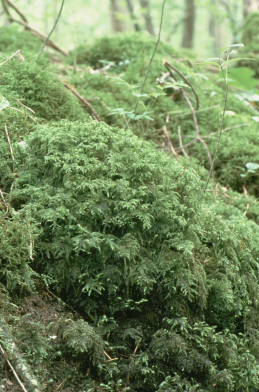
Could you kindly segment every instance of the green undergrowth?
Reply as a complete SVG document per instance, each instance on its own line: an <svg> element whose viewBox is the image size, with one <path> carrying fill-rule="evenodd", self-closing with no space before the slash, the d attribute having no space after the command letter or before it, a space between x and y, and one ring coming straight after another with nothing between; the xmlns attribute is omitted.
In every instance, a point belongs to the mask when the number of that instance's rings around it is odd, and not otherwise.
<svg viewBox="0 0 259 392"><path fill-rule="evenodd" d="M131 391L138 392L257 392L259 388L259 306L258 229L259 215L258 198L258 111L252 91L244 91L244 85L256 86L256 81L247 68L229 68L228 97L225 110L226 75L209 62L200 63L190 54L176 51L161 43L143 85L155 42L150 38L135 34L101 38L91 45L82 46L70 54L67 64L60 67L62 74L95 109L103 122L92 121L77 99L59 81L58 69L43 57L35 61L38 45L9 26L0 37L0 98L0 336L1 344L27 390L52 392L57 390L99 392ZM6 360L0 355L0 388L16 392L15 379ZM207 183L211 161L207 151L213 156L217 153L211 180ZM163 60L169 61L177 70L168 75ZM21 46L25 57L8 57ZM174 156L163 152L161 147L170 152L174 147ZM219 129L223 133L218 147Z"/></svg>
<svg viewBox="0 0 259 392"><path fill-rule="evenodd" d="M257 323L258 317L258 226L238 209L201 192L204 184L193 170L160 152L152 145L139 139L129 131L117 130L95 122L60 122L38 127L26 140L27 146L19 157L19 174L11 195L12 207L29 216L41 227L35 250L37 254L33 266L37 272L47 277L50 287L84 315L90 326L72 325L67 335L73 337L72 349L78 347L84 329L88 343L93 345L93 351L88 356L88 375L83 387L96 392L100 385L106 391L129 387L135 391L166 390L177 385L202 391L243 391L256 392L259 384ZM102 344L115 361L108 362L96 355ZM90 348L81 346L84 354ZM80 362L80 354L75 359Z"/></svg>

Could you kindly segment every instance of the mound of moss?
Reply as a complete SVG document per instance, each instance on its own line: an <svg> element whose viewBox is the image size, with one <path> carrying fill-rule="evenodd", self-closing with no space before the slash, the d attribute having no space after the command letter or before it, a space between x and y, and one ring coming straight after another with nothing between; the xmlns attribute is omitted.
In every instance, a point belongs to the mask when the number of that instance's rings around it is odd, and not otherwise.
<svg viewBox="0 0 259 392"><path fill-rule="evenodd" d="M236 392L257 392L259 385L258 350L258 335L256 331L259 319L258 254L258 226L236 208L231 209L223 202L217 203L203 192L204 184L194 171L155 149L153 145L139 139L129 131L112 129L103 123L90 122L86 123L64 121L40 127L26 138L26 147L19 156L19 175L12 193L12 206L34 219L42 227L36 245L37 255L33 264L38 273L43 273L53 289L84 314L90 325L72 324L65 334L70 340L72 349L80 345L83 329L87 343L81 353L86 353L90 350L87 375L81 387L91 391L112 391L127 388L137 391L155 391L182 390ZM111 360L107 361L95 354L102 344ZM75 353L76 361L84 360L85 356Z"/></svg>
<svg viewBox="0 0 259 392"><path fill-rule="evenodd" d="M22 28L20 28L16 25L11 24L11 25L0 27L0 52L7 53L11 54L19 50L26 56L28 54L36 54L41 49L42 43L38 38L34 37L31 33L26 31Z"/></svg>
<svg viewBox="0 0 259 392"><path fill-rule="evenodd" d="M256 128L256 122L250 117L256 117L258 113L255 107L247 103L242 95L242 91L231 85L226 86L225 74L218 69L218 73L214 74L210 72L208 63L198 64L195 59L187 60L169 51L163 44L159 46L147 76L152 50L152 39L148 39L149 44L145 47L145 40L141 34L135 42L135 35L121 35L99 39L88 49L86 62L94 67L98 67L98 61L105 60L112 65L102 74L91 74L83 68L70 76L71 80L82 94L91 101L103 120L109 124L123 127L128 126L138 135L146 139L151 139L167 147L171 142L177 153L182 154L186 153L193 157L198 158L201 164L209 169L216 147L219 129L224 129L215 171L216 179L225 185L229 185L238 191L242 191L244 185L248 187L248 191L255 194L258 186L257 179L257 172L254 176L246 172L246 165L250 162L258 163ZM173 66L170 76L163 63L166 57ZM226 88L228 92L224 122L222 127L222 118L224 110L226 94ZM229 77L235 74L235 68L230 68ZM144 49L140 52L138 46L141 41ZM128 47L128 52L120 49L124 46ZM247 130L245 136L240 134ZM201 135L203 142L199 142Z"/></svg>
<svg viewBox="0 0 259 392"><path fill-rule="evenodd" d="M68 119L73 120L87 118L88 116L77 100L62 84L48 66L36 62L31 58L25 59L25 62L15 58L3 64L0 68L0 90L2 95L9 101L11 106L17 106L17 100L30 109L34 111L35 116L48 120Z"/></svg>
<svg viewBox="0 0 259 392"><path fill-rule="evenodd" d="M95 67L100 67L103 61L113 62L117 65L122 67L127 64L143 55L144 56L150 56L154 50L155 40L148 35L136 33L123 33L108 37L103 37L99 38L92 44L85 44L80 46L70 53L69 60L70 63L83 64L81 63L89 64ZM158 46L157 54L161 56L166 54L173 55L175 53L170 46L163 43Z"/></svg>

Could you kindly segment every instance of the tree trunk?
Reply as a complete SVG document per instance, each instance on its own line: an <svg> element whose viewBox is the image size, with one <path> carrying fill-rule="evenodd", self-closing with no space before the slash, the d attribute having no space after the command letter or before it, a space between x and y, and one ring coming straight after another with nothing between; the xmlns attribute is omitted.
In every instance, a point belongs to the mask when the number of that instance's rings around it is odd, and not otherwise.
<svg viewBox="0 0 259 392"><path fill-rule="evenodd" d="M138 32L142 30L141 29L137 21L136 15L135 15L133 6L132 1L133 0L126 0L127 8L132 21L133 22L134 30Z"/></svg>
<svg viewBox="0 0 259 392"><path fill-rule="evenodd" d="M122 20L120 16L121 16L122 12L118 0L110 0L110 6L111 22L113 31L117 32L121 32L124 31L124 28Z"/></svg>
<svg viewBox="0 0 259 392"><path fill-rule="evenodd" d="M245 18L251 13L258 11L259 11L259 0L243 0L243 13Z"/></svg>
<svg viewBox="0 0 259 392"><path fill-rule="evenodd" d="M150 9L150 1L148 0L139 0L142 9L142 13L144 18L146 29L151 35L155 35L155 31L151 14Z"/></svg>
<svg viewBox="0 0 259 392"><path fill-rule="evenodd" d="M192 48L193 46L195 27L195 17L196 15L195 0L185 0L185 9L184 28L182 42L182 47L188 48Z"/></svg>

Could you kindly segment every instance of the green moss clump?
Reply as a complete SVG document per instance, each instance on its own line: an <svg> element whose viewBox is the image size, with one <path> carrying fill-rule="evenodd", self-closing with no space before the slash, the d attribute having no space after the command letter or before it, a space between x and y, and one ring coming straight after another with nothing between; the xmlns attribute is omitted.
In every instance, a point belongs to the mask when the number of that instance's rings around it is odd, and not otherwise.
<svg viewBox="0 0 259 392"><path fill-rule="evenodd" d="M10 102L11 106L17 107L17 100L19 100L25 105L34 111L36 116L49 120L69 119L73 120L86 118L89 117L76 99L62 84L46 65L44 67L41 63L37 63L32 60L28 59L22 62L14 59L0 66L0 93Z"/></svg>
<svg viewBox="0 0 259 392"><path fill-rule="evenodd" d="M104 120L107 124L124 128L129 123L131 129L138 135L147 138L154 138L152 113L142 100L139 101L136 112L134 112L136 106L136 102L138 98L138 90L135 86L128 83L123 79L111 74L94 74L85 70L71 75L70 80L75 87L77 88L81 95L85 97L89 100L100 117L103 122ZM136 119L132 118L136 114Z"/></svg>
<svg viewBox="0 0 259 392"><path fill-rule="evenodd" d="M235 208L233 214L224 202L215 203L212 197L203 194L203 183L194 171L185 167L128 131L112 129L103 123L90 122L86 123L61 121L48 126L41 126L26 139L27 147L20 159L19 175L12 193L12 205L30 215L42 227L37 245L38 255L33 266L51 281L54 290L61 293L72 304L78 307L98 330L106 343L106 350L119 360L90 364L85 387L97 391L101 381L107 390L118 390L130 385L133 390L144 392L172 387L178 382L185 388L196 385L199 391L243 392L245 387L249 392L257 392L259 384L258 353L258 337L254 331L259 319L258 226Z"/></svg>
<svg viewBox="0 0 259 392"><path fill-rule="evenodd" d="M24 31L25 30L14 25L10 25L6 26L0 28L0 52L9 53L13 53L18 50L21 50L24 55L36 53L40 50L42 43L39 39L33 36L30 32Z"/></svg>
<svg viewBox="0 0 259 392"><path fill-rule="evenodd" d="M151 56L155 43L154 39L147 35L136 33L127 33L125 34L117 34L116 36L104 37L98 39L92 44L88 44L82 45L70 53L69 60L70 63L83 64L81 63L89 64L95 67L101 67L101 61L107 61L116 63L116 65L121 67L142 56ZM158 48L157 53L159 56L167 54L172 55L175 53L169 45L161 43Z"/></svg>
<svg viewBox="0 0 259 392"><path fill-rule="evenodd" d="M13 213L9 211L5 212L8 205L8 197L5 201L1 197L0 206L0 240L1 244L0 253L0 283L4 285L8 292L16 295L27 292L34 288L34 278L36 274L33 271L30 266L31 260L33 256L33 245L37 231L34 224L25 216L19 213Z"/></svg>
<svg viewBox="0 0 259 392"><path fill-rule="evenodd" d="M249 194L258 196L259 175L258 170L254 172L249 172L246 167L249 162L258 163L259 161L258 127L256 122L245 116L237 116L232 123L229 121L229 129L221 135L219 147L217 149L217 156L215 164L215 173L216 179L226 186L230 186L234 190L241 192L246 188ZM210 164L205 150L199 143L195 143L191 150L193 155L198 158L198 160L208 168ZM215 134L208 140L206 139L209 148L212 152L216 152L217 140L217 134Z"/></svg>
<svg viewBox="0 0 259 392"><path fill-rule="evenodd" d="M16 176L16 160L15 153L12 151L16 142L23 144L24 137L34 130L34 128L38 122L34 115L26 108L19 103L17 103L18 108L11 107L9 102L5 98L0 96L0 103L4 104L7 106L0 111L0 152L1 156L0 165L0 187L3 192L8 192Z"/></svg>

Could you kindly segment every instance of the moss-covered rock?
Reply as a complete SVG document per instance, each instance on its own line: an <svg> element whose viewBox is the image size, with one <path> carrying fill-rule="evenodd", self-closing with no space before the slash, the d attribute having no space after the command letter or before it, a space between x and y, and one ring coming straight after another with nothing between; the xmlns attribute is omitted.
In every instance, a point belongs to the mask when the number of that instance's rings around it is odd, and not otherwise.
<svg viewBox="0 0 259 392"><path fill-rule="evenodd" d="M69 119L73 120L87 118L88 116L77 100L62 84L54 73L48 67L34 61L33 59L29 58L24 61L15 58L0 66L0 93L10 102L11 106L17 106L17 101L19 100L30 109L34 111L35 116L43 118L47 120Z"/></svg>
<svg viewBox="0 0 259 392"><path fill-rule="evenodd" d="M107 363L97 360L98 366L90 363L85 387L97 390L100 382L112 391L127 385L137 391L163 390L166 385L173 387L177 381L186 388L195 384L202 391L242 392L246 387L249 392L256 392L259 386L258 351L258 337L254 331L258 322L258 276L258 225L248 219L237 209L221 202L217 203L203 192L204 184L193 170L187 168L127 131L112 129L102 123L91 122L85 123L64 121L47 126L41 126L26 139L27 146L20 160L19 176L12 194L12 205L32 216L41 226L41 234L37 243L38 255L33 267L48 276L54 290L63 294L67 301L78 307L99 331L113 357L119 359Z"/></svg>

